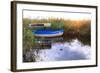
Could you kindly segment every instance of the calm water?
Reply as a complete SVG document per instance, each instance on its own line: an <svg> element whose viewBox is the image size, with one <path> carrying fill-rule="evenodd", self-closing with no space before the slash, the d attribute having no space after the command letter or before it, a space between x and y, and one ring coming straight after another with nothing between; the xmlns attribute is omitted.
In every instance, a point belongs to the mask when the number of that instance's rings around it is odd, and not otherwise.
<svg viewBox="0 0 100 73"><path fill-rule="evenodd" d="M37 40L37 44L38 42L37 46L33 47L34 48L29 50L31 51L27 51L25 55L24 56L24 60L22 61L27 62L32 62L47 61L57 61L72 60L83 60L90 59L90 56L91 46L87 44L84 44L77 38L72 39L68 41L66 41L62 38L54 38L56 39L45 40L44 45L43 43L43 39L41 42L41 38L40 40ZM39 44L42 42L42 46Z"/></svg>

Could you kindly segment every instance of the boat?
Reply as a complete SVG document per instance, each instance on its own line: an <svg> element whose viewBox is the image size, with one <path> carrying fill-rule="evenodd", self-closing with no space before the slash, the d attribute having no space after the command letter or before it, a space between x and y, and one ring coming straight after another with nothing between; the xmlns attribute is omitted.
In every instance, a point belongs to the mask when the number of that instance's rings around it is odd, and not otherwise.
<svg viewBox="0 0 100 73"><path fill-rule="evenodd" d="M33 32L34 36L41 37L51 37L62 36L64 32L64 30L62 29L36 29L38 30L33 30Z"/></svg>

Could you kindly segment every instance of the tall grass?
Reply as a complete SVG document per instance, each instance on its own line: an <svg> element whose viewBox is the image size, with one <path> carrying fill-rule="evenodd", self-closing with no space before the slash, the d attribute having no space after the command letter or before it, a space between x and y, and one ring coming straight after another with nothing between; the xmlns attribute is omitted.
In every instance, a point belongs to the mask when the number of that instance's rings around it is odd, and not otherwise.
<svg viewBox="0 0 100 73"><path fill-rule="evenodd" d="M89 38L90 38L91 32L91 20L84 20L86 19L82 20L72 20L60 18L55 18L41 19L32 19L24 18L23 21L23 33L24 31L23 38L23 46L26 51L27 49L32 48L31 46L33 45L33 41L31 41L35 38L34 37L32 33L32 29L33 30L37 28L29 28L29 24L40 23L51 23L51 27L49 28L54 29L64 29L64 33L65 37L66 35L70 36L74 36L77 35L83 37L81 36L85 36Z"/></svg>
<svg viewBox="0 0 100 73"><path fill-rule="evenodd" d="M32 19L24 18L23 20L23 24L24 28L26 28L30 25L28 24L37 23L51 23L51 27L49 28L56 29L65 29L63 30L67 33L72 33L70 32L77 33L84 35L90 34L91 27L90 23L91 25L91 20L71 20L67 19L67 20L62 18L58 19L59 18L55 18L41 19ZM34 29L34 28L33 27L33 29Z"/></svg>

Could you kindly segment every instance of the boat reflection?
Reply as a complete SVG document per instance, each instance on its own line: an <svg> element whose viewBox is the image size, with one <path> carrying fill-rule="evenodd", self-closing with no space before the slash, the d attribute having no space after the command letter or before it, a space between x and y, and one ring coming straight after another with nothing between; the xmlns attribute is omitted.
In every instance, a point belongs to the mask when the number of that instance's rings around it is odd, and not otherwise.
<svg viewBox="0 0 100 73"><path fill-rule="evenodd" d="M54 43L59 42L63 42L63 40L64 42L63 37L57 37L49 38L39 37L35 37L35 46L34 44L33 49L50 49L51 48L51 44Z"/></svg>

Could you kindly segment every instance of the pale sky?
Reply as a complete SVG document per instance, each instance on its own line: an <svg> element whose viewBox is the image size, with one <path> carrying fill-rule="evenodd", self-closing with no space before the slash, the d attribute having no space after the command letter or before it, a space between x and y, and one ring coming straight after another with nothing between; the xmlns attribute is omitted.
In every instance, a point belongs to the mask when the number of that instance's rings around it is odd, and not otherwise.
<svg viewBox="0 0 100 73"><path fill-rule="evenodd" d="M86 13L72 12L53 12L39 11L30 11L26 10L28 11L24 10L23 13L23 18L37 19L47 19L52 17L53 18L61 18L74 20L78 20L87 19L91 19L91 14L90 13Z"/></svg>

